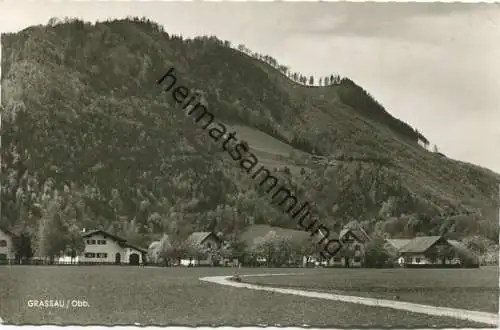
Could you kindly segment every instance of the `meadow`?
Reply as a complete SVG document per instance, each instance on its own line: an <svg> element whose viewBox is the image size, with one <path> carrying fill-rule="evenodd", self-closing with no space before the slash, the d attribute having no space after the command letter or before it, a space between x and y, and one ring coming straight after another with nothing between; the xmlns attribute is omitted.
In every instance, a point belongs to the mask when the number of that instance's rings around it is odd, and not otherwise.
<svg viewBox="0 0 500 330"><path fill-rule="evenodd" d="M439 302L456 299L455 288L451 284L467 288L472 300L479 299L472 288L492 290L495 284L492 279L495 273L491 270L471 270L470 275L465 275L469 270L450 270L434 275L428 270L424 272L411 270L412 275L401 276L406 270L287 269L172 268L103 266L1 266L0 271L0 316L5 323L24 324L91 324L112 325L122 324L199 326L204 325L231 325L235 326L258 325L356 327L487 327L487 325L444 317L438 317L390 309L295 296L228 287L200 281L200 277L222 275L276 273L305 273L300 276L293 275L276 277L244 278L248 281L285 286L298 286L318 290L330 290L334 286L351 284L350 289L360 285L365 277L365 287L375 287L382 283L403 289L414 288L417 282L434 290L426 293L444 297ZM31 299L74 299L88 301L89 307L63 309L51 308L29 307L27 301ZM484 300L484 304L498 304L498 301Z"/></svg>
<svg viewBox="0 0 500 330"><path fill-rule="evenodd" d="M310 155L287 144L257 129L241 125L227 125L229 131L235 131L237 139L247 141L249 144L250 150L258 157L259 163L269 169L280 169L285 167L289 168L290 172L295 175L299 175L301 171L301 168L308 168L310 165L299 166L290 156L293 152L297 157L304 159L310 158Z"/></svg>
<svg viewBox="0 0 500 330"><path fill-rule="evenodd" d="M396 300L438 306L464 309L494 313L499 313L499 269L495 266L489 266L478 269L343 269L317 270L310 274L302 276L256 277L244 277L244 282L255 284L333 293L339 294Z"/></svg>

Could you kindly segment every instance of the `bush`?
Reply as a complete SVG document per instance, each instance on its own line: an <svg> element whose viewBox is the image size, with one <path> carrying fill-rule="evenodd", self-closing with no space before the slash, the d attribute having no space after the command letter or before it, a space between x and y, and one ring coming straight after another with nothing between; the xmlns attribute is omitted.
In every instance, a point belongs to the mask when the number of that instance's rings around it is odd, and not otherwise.
<svg viewBox="0 0 500 330"><path fill-rule="evenodd" d="M390 267L393 266L393 259L389 252L384 248L384 239L374 239L366 244L365 249L365 254L364 263L365 267L374 268Z"/></svg>
<svg viewBox="0 0 500 330"><path fill-rule="evenodd" d="M479 261L473 254L468 251L461 250L457 250L458 257L460 258L462 266L465 268L474 268L479 267Z"/></svg>

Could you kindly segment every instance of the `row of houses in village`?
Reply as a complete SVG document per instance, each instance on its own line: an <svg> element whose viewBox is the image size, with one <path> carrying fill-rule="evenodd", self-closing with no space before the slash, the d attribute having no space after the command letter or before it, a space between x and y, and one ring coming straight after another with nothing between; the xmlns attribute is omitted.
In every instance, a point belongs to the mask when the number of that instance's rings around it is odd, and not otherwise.
<svg viewBox="0 0 500 330"><path fill-rule="evenodd" d="M147 250L130 244L124 239L101 230L96 230L86 231L85 228L82 232L82 236L85 246L83 252L73 258L70 256L62 256L57 259L57 263L106 263L127 264L138 265L144 263L146 259ZM17 259L14 243L15 234L4 228L0 228L0 264Z"/></svg>
<svg viewBox="0 0 500 330"><path fill-rule="evenodd" d="M59 264L122 264L139 265L147 263L156 263L160 252L158 249L157 242L152 243L149 250L130 244L124 239L115 235L102 230L91 230L87 231L84 229L81 234L85 245L82 253L74 257L68 256L61 256L54 261ZM187 243L193 246L216 251L222 248L222 240L214 234L209 232L194 232L187 239ZM14 244L15 234L4 228L0 228L0 264L8 263L17 259ZM186 265L200 263L198 260L181 259L181 264ZM201 263L206 262L208 260L202 260Z"/></svg>
<svg viewBox="0 0 500 330"><path fill-rule="evenodd" d="M421 236L410 239L386 239L383 247L388 253L392 262L397 265L407 267L462 266L466 264L472 266L479 264L478 256L456 240L448 240L441 236ZM128 243L125 239L101 230L82 231L85 247L81 254L73 258L65 256L59 258L58 263L91 263L125 264L138 265L148 263L156 264L161 262L163 248L160 241L152 242L147 250ZM288 264L307 266L312 264L335 267L361 267L365 265L366 249L372 238L359 226L351 226L341 230L338 236L345 246L339 253L329 260L322 260L314 253L299 256L301 260L296 259ZM272 232L276 238L281 240L285 239L299 246L304 246L311 243L311 235L305 231L285 229L266 225L253 225L246 228L238 239L249 249L263 243L264 239ZM194 232L186 239L186 243L202 250L216 252L227 246L220 235L210 232ZM14 234L0 227L0 262L15 259L15 253L13 241ZM207 253L203 260L190 258L179 258L178 264L186 266L223 264L234 260L213 260L214 256L220 259L220 254L214 253ZM253 264L269 264L264 255L258 257Z"/></svg>
<svg viewBox="0 0 500 330"><path fill-rule="evenodd" d="M479 256L468 249L461 242L446 239L442 236L422 236L409 239L386 239L382 247L387 253L388 259L385 263L405 267L474 267L479 265ZM345 247L331 259L323 260L315 253L299 256L300 260L291 260L288 265L340 267L362 267L366 265L365 261L367 245L372 239L361 226L350 226L341 230L338 236ZM295 244L295 246L304 246L311 243L311 235L305 231L286 229L264 225L253 225L244 230L239 239L249 251L262 244L272 232L277 242L284 239ZM188 239L188 243L206 250L221 249L225 244L216 233L204 232L193 233ZM161 243L157 241L152 243L149 248L150 262L157 262L160 257ZM182 259L180 265L214 264L210 257L204 260ZM254 264L270 265L265 255L260 255Z"/></svg>

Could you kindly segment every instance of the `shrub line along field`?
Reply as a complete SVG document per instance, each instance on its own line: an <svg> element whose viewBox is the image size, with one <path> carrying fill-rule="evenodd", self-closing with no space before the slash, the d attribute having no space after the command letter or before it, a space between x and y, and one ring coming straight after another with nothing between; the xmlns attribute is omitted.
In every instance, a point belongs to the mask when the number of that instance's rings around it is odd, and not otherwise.
<svg viewBox="0 0 500 330"><path fill-rule="evenodd" d="M123 325L127 324L185 326L247 326L259 324L266 325L325 327L394 327L398 328L417 327L489 327L486 324L447 317L433 316L379 307L255 290L248 290L199 281L202 277L213 276L249 275L265 273L304 273L300 276L253 277L244 279L268 282L268 278L304 285L307 281L320 284L327 278L349 278L334 269L271 269L253 268L229 269L225 268L115 267L86 266L72 267L46 266L1 266L0 271L0 314L5 323L20 324L45 324L66 325L71 324L94 325ZM31 299L74 299L87 301L90 307L63 309L29 307L26 302ZM380 280L385 277L386 281L399 280L396 276L371 270L363 273L362 269L359 274ZM393 285L403 287L423 273L416 272L412 279L410 274ZM467 280L471 279L481 284L481 270L472 270L475 275L460 278ZM459 270L447 270L448 274L458 274ZM432 280L434 276L425 276L421 281ZM356 278L353 271L349 277Z"/></svg>
<svg viewBox="0 0 500 330"><path fill-rule="evenodd" d="M438 316L447 316L459 319L468 320L493 325L498 325L498 316L497 314L441 307L410 303L401 301L342 295L332 294L321 292L307 291L272 287L268 286L256 285L245 283L239 283L226 276L213 276L201 278L201 280L228 286L281 293L323 299L346 302L363 305L389 308L408 311L412 312ZM298 275L303 274L259 274L255 275L242 275L242 277L250 277Z"/></svg>

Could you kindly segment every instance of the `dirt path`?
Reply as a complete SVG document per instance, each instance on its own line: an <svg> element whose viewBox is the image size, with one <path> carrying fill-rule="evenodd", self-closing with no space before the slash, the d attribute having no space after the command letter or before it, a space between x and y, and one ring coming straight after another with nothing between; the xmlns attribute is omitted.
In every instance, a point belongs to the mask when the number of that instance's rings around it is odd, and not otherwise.
<svg viewBox="0 0 500 330"><path fill-rule="evenodd" d="M417 313L438 316L442 316L471 321L492 325L497 327L499 323L498 314L443 307L432 306L392 300L380 299L352 296L318 292L263 286L238 282L230 280L231 276L210 276L200 278L201 281L209 282L229 286L240 288L244 288L263 291L275 292L285 294L297 295L305 297L339 301L370 306L381 307L407 311ZM291 273L286 274L264 274L240 275L240 277L300 275L302 274Z"/></svg>

